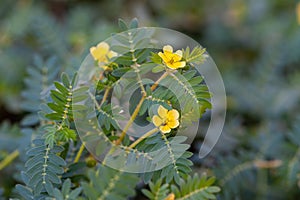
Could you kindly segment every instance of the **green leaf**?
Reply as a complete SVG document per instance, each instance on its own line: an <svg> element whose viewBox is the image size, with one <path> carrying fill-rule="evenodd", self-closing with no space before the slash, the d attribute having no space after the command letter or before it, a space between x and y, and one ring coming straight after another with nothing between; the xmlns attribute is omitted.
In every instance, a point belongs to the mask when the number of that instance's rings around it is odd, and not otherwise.
<svg viewBox="0 0 300 200"><path fill-rule="evenodd" d="M158 65L152 69L153 74L154 73L158 73L161 72L165 70L165 67L162 65Z"/></svg>
<svg viewBox="0 0 300 200"><path fill-rule="evenodd" d="M25 178L28 177L28 180L24 180L27 186L34 191L34 196L38 196L44 191L50 195L52 195L54 192L53 184L58 185L62 183L59 177L64 171L62 167L66 165L65 161L56 154L64 150L62 147L53 145L52 149L49 145L45 145L45 140L35 140L34 142L35 146L26 153L31 157L25 164L26 171L23 173L26 174ZM21 193L25 193L24 186L20 186Z"/></svg>
<svg viewBox="0 0 300 200"><path fill-rule="evenodd" d="M64 111L64 107L62 107L54 103L49 103L47 104L49 107L50 108L54 111L58 113L63 113Z"/></svg>
<svg viewBox="0 0 300 200"><path fill-rule="evenodd" d="M21 125L25 126L29 126L35 124L37 124L39 122L39 118L37 114L35 113L31 113L33 114L29 114L24 117L21 122Z"/></svg>
<svg viewBox="0 0 300 200"><path fill-rule="evenodd" d="M162 179L158 179L155 183L155 184L151 182L149 184L150 190L144 189L142 191L143 194L151 200L163 200L168 196L169 190L169 184L165 183L166 184L163 184Z"/></svg>
<svg viewBox="0 0 300 200"><path fill-rule="evenodd" d="M32 190L29 188L19 184L16 185L16 190L18 194L20 194L23 198L28 199L29 199L33 200L34 198Z"/></svg>
<svg viewBox="0 0 300 200"><path fill-rule="evenodd" d="M192 171L190 167L193 163L187 159L192 156L192 153L186 151L190 146L186 144L182 144L187 138L183 136L179 136L167 138L158 134L158 135L150 137L146 139L144 144L142 144L137 148L142 149L149 151L154 151L160 149L157 155L154 156L153 162L162 165L166 165L161 169L156 171L143 174L142 178L146 184L150 180L155 182L159 179L164 179L167 184L173 180L177 183L179 183L181 178L185 176Z"/></svg>
<svg viewBox="0 0 300 200"><path fill-rule="evenodd" d="M162 64L162 60L158 54L157 53L153 53L152 51L151 56L151 61L157 64Z"/></svg>
<svg viewBox="0 0 300 200"><path fill-rule="evenodd" d="M54 102L55 101L57 103L67 103L67 99L68 97L63 95L63 94L55 90L51 90L51 95L50 95Z"/></svg>
<svg viewBox="0 0 300 200"><path fill-rule="evenodd" d="M75 88L76 84L77 86L78 78L78 73L76 72L73 76L71 83L72 87Z"/></svg>
<svg viewBox="0 0 300 200"><path fill-rule="evenodd" d="M68 89L64 88L66 87L62 85L58 82L54 82L55 87L63 94L66 95L68 95L69 92Z"/></svg>
<svg viewBox="0 0 300 200"><path fill-rule="evenodd" d="M69 199L73 200L77 200L78 198L78 197L82 191L82 188L76 188L75 190L71 191L72 192L68 195L69 197Z"/></svg>
<svg viewBox="0 0 300 200"><path fill-rule="evenodd" d="M44 115L49 119L52 120L61 120L62 118L62 116L60 114L56 113L52 113Z"/></svg>
<svg viewBox="0 0 300 200"><path fill-rule="evenodd" d="M69 77L66 73L62 73L61 77L62 83L63 83L65 87L69 88L71 86L70 83L70 78Z"/></svg>
<svg viewBox="0 0 300 200"><path fill-rule="evenodd" d="M193 62L199 64L204 62L207 56L205 53L206 51L207 50L201 47L197 46L198 47L195 47L192 51L191 53L189 47L186 48L183 52L183 57L185 61L189 63Z"/></svg>
<svg viewBox="0 0 300 200"><path fill-rule="evenodd" d="M203 174L200 178L198 174L194 174L194 176L193 177L189 176L179 184L179 187L175 186L171 187L171 191L175 194L176 198L176 200L195 200L193 199L201 200L205 200L216 199L216 193L220 192L220 188L216 186L212 186L212 183L213 185L215 179L212 177L213 178L208 178L204 175Z"/></svg>
<svg viewBox="0 0 300 200"><path fill-rule="evenodd" d="M112 75L116 77L121 77L127 72L133 69L130 67L123 67L121 68L120 68L113 70Z"/></svg>
<svg viewBox="0 0 300 200"><path fill-rule="evenodd" d="M135 174L126 173L119 171L100 165L98 171L90 171L88 175L89 179L90 179L89 183L83 183L83 190L88 199L127 199L130 197L135 195L135 187L139 179Z"/></svg>
<svg viewBox="0 0 300 200"><path fill-rule="evenodd" d="M41 96L41 92L50 87L53 83L53 82L57 77L60 67L56 63L56 58L52 57L45 61L39 56L35 55L34 60L33 66L27 67L28 76L24 80L26 86L24 90L22 91L21 95L22 97L21 108L25 111L29 112L28 116L25 117L22 121L22 125L27 126L38 124L40 120L36 113L40 110L40 105L45 102L45 97Z"/></svg>
<svg viewBox="0 0 300 200"><path fill-rule="evenodd" d="M125 31L129 29L128 28L125 21L123 19L119 19L118 22L119 27L121 31Z"/></svg>
<svg viewBox="0 0 300 200"><path fill-rule="evenodd" d="M135 18L131 20L130 25L130 29L137 28L138 28L138 20L139 19Z"/></svg>

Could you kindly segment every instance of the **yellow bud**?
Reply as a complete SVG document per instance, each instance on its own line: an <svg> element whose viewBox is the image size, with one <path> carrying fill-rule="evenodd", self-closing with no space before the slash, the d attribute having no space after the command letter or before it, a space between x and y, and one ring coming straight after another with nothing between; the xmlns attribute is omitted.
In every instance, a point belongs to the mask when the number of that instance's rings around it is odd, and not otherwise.
<svg viewBox="0 0 300 200"><path fill-rule="evenodd" d="M95 166L97 163L97 161L91 156L90 156L86 158L85 161L88 167L90 167L90 168Z"/></svg>

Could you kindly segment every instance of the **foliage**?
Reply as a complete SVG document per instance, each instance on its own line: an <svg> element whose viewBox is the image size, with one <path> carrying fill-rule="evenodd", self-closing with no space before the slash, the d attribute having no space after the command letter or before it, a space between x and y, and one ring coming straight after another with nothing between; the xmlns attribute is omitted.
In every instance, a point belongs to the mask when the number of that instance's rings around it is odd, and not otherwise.
<svg viewBox="0 0 300 200"><path fill-rule="evenodd" d="M188 177L186 181L180 184L180 189L176 188L177 187L172 187L172 191L178 199L200 199L198 200L205 199L216 199L215 193L218 193L220 190L220 188L212 185L213 184L215 179L211 178L207 179L206 175L200 178L196 173L193 177Z"/></svg>
<svg viewBox="0 0 300 200"><path fill-rule="evenodd" d="M28 67L28 77L25 81L26 87L22 95L24 99L21 107L29 113L22 121L25 130L30 131L35 138L30 145L15 151L17 155L25 156L25 161L21 174L17 179L25 184L16 184L14 197L20 199L126 199L136 195L136 186L141 177L146 184L158 181L172 187L177 196L186 193L181 186L192 181L198 188L209 186L194 181L204 181L205 177L194 177L191 181L188 174L192 172L191 168L193 164L189 159L193 154L187 151L189 145L185 144L186 136L176 136L177 128L180 122L180 128L186 129L187 125L184 121L191 123L198 120L207 109L212 108L209 101L210 95L202 77L193 70L192 62L204 62L204 50L197 46L190 55L189 50L184 50L187 67L176 72L165 68L158 73L165 71L161 76L160 80L164 87L160 85L158 81L154 83L143 76L152 72L153 68L163 65L163 61L159 64L152 62L150 58L154 55L151 49L142 47L146 46L154 47L151 39L153 32L142 29L137 29L137 20L133 19L128 26L123 20L119 20L119 27L126 32L112 36L112 40L117 41L118 45L111 45L111 52L118 52L118 58L102 67L100 62L95 62L95 69L101 68L92 72L91 80L94 85L96 97L92 96L90 87L86 84L88 80L82 81L76 72L70 80L68 73L62 73L59 82L56 77L61 68L57 67L54 57L45 61L36 55L33 67ZM121 98L126 90L135 86L135 90L142 91L143 97L138 92L133 94L135 98L129 99L129 108L132 113L128 123L128 128L136 119L137 123L152 123L150 119L154 114L153 106L161 105L179 114L178 109L183 117L179 122L178 116L171 118L179 123L167 132L159 131L155 128L140 139L133 141L126 134L127 128L121 129L118 121L129 120L124 117L115 115L125 109L123 105L112 106L110 89L115 88L116 97ZM84 146L99 141L95 157L108 147L111 147L102 164L96 164L96 160L84 150ZM85 132L89 138L76 131L76 118L89 119L88 125L89 131ZM134 162L142 163L144 168L154 172L142 171L138 174L123 172L129 169ZM122 158L124 154L124 159L117 170L109 168L111 162L119 162L118 156ZM90 103L84 104L82 102L94 101L96 115L86 111ZM200 106L200 114L193 116L193 105ZM125 153L116 156L114 152L117 147L123 149ZM3 160L3 168L10 164L14 158ZM100 126L99 131L92 120L95 116ZM91 128L96 132L98 139L93 138ZM204 196L209 199L213 196L204 191ZM140 105L134 109L135 101L139 99ZM19 154L28 148L26 155ZM82 145L78 140L79 134L82 139ZM100 79L93 82L97 75ZM184 106L180 111L179 103ZM180 87L171 87L174 83ZM83 162L83 155L87 156ZM84 130L85 126L79 126Z"/></svg>
<svg viewBox="0 0 300 200"><path fill-rule="evenodd" d="M139 179L136 175L122 172L104 166L100 166L96 171L90 171L88 175L90 182L82 184L84 192L88 199L104 199L113 200L122 199L126 199L131 196L135 196L135 187Z"/></svg>
<svg viewBox="0 0 300 200"><path fill-rule="evenodd" d="M164 179L167 184L173 180L177 183L180 184L180 177L184 177L193 170L189 167L193 164L192 163L189 159L192 155L193 154L187 151L186 151L175 160L170 165L166 166L160 170L153 172L148 172L144 174L143 179L147 184L150 180L151 180L155 181L159 179ZM157 135L158 136L148 138L145 142L145 144L143 144L139 145L139 149L143 148L147 151L158 149L160 149L167 144L166 143L165 139ZM173 139L177 140L178 143L172 143L177 146L176 151L182 152L183 151L179 149L184 147L183 152L185 148L181 143L182 141L186 141L184 137L179 137L181 138L176 137L178 138L172 138L168 139L168 141ZM171 147L167 147L167 148L171 148L170 151L166 150L166 153L168 153L170 157L172 157L170 156L176 157ZM158 158L164 158L164 155L162 155Z"/></svg>
<svg viewBox="0 0 300 200"><path fill-rule="evenodd" d="M167 196L169 192L169 188L168 190L169 185L167 183L163 184L162 183L162 179L158 179L155 183L150 182L149 185L150 191L146 189L143 189L142 191L148 198L152 200L153 199L165 199Z"/></svg>
<svg viewBox="0 0 300 200"><path fill-rule="evenodd" d="M85 93L87 89L83 87L76 89L76 83L77 75L76 73L71 81L67 74L63 73L61 79L63 85L58 82L54 82L56 90L52 90L50 95L53 102L47 104L52 111L51 113L45 114L45 118L55 121L55 126L51 125L47 125L43 126L44 131L45 129L46 134L44 135L45 139L45 143L51 147L56 143L60 141L65 142L69 140L76 141L76 134L74 130L70 129L70 123L73 117L73 111L78 110L84 109L84 106L76 105L72 104L83 100L88 97ZM76 98L73 98L73 93L77 93Z"/></svg>
<svg viewBox="0 0 300 200"><path fill-rule="evenodd" d="M40 111L40 105L45 102L46 98L42 98L41 94L47 90L56 78L60 69L56 64L56 59L53 57L49 59L44 63L41 57L36 55L34 58L34 67L27 67L28 77L24 80L26 88L22 93L23 101L21 107L23 110L31 113L23 118L21 123L25 126L29 126L37 124L40 120L38 115L38 111Z"/></svg>
<svg viewBox="0 0 300 200"><path fill-rule="evenodd" d="M220 188L215 186L210 186L214 183L215 179L211 178L207 179L207 177L202 175L201 179L198 174L194 174L193 178L192 176L187 176L186 180L181 180L180 187L180 188L174 185L170 185L166 183L162 185L162 179L159 179L155 184L151 182L149 183L150 191L145 189L144 188L143 192L149 199L154 200L162 200L166 199L172 195L168 194L173 194L177 200L178 199L183 200L183 199L190 200L194 199L201 200L208 199L206 200L212 199L216 199L216 197L214 193L218 193L220 190Z"/></svg>
<svg viewBox="0 0 300 200"><path fill-rule="evenodd" d="M57 185L61 184L61 179L57 176L60 175L65 171L62 167L66 165L66 162L60 157L55 154L62 152L63 148L59 146L54 146L50 147L50 145L45 145L44 140L36 140L33 142L34 146L26 153L30 157L26 163L25 162L26 171L22 173L22 177L24 182L27 186L27 188L20 186L17 187L20 194L26 193L30 190L33 195L33 198L41 196L41 194L45 192L50 195L53 194L53 184Z"/></svg>
<svg viewBox="0 0 300 200"><path fill-rule="evenodd" d="M175 165L168 166L156 172L141 174L141 178L147 185L137 184L136 189L151 187L146 196L156 195L160 198L176 199L182 194L175 196L175 192L194 178L184 175L192 171L205 171L210 175L216 176L216 184L222 187L218 199L299 199L299 126L299 67L299 24L296 20L296 2L279 0L253 1L245 1L239 0L210 2L190 0L184 1L164 2L156 0L141 2L83 1L68 2L24 0L18 1L3 0L0 4L0 44L1 48L0 61L0 104L1 108L0 149L0 172L0 200L12 197L28 199L65 198L84 199L88 197L83 189L82 184L91 184L90 188L95 189L94 184L88 176L88 171L101 173L102 166L96 166L96 161L82 146L75 130L71 111L65 120L62 119L65 106L59 104L68 99L64 89L69 90L59 78L62 71L72 77L91 46L108 37L117 30L116 15L125 18L138 17L143 25L168 27L186 33L203 44L214 58L224 79L228 103L227 122L219 142L209 156L201 160L197 159L197 153L202 144L204 130L208 127L209 116L205 111L210 108L208 91L200 76L184 69L175 77L184 76L191 87L182 88L177 91L192 98L186 100L194 104L193 95L202 107L198 114L202 117L199 133L188 151L185 146L181 146L185 153L177 159ZM40 195L35 195L32 187L22 182L27 170L25 163L29 159L26 153L36 147L30 143L35 138L49 141L45 144L65 150L55 155L66 161L63 174L55 174L60 180L59 184L53 183L53 194L48 194L45 187ZM125 81L120 81L119 77L126 75L126 80L132 83L137 80L129 76L133 72L129 66L133 63L132 54L124 54L111 64L112 72L105 72L108 78L98 82L97 103L102 101L106 87L113 87L116 95L122 96L124 88L133 86ZM172 97L173 93L165 88L160 87L153 91L150 90L151 82L145 81L146 98L135 121L139 124L149 124L148 110L157 103L171 110L170 103L177 108L178 101ZM110 102L106 101L96 110L97 118L104 134L110 139L112 145L120 126L117 122L125 118L117 118L112 114L123 111L121 107L110 107ZM135 50L134 54L141 69L140 75L148 73L147 69L158 74L165 70L157 53L149 51L137 51L138 46L150 43L142 37L141 42L128 50ZM156 134L137 145L136 149L149 152L154 148L167 149L163 138ZM182 48L185 60L200 58L194 62L205 60L205 48ZM121 31L137 27L137 19L128 24L120 19L119 24ZM113 50L122 52L128 48L129 37L120 40L121 44ZM122 143L123 147L129 146L132 138L126 136ZM130 100L130 114L134 109L138 98ZM179 182L173 166L177 166L182 171ZM129 156L142 158L146 155L143 151L138 155L132 151ZM63 96L62 101L55 101L56 95ZM191 116L183 117L187 125ZM138 191L134 198L143 199ZM164 81L172 83L173 78L169 77ZM45 117L52 113L57 119ZM154 63L144 65L145 59ZM171 140L174 135L169 134L166 139ZM75 159L82 149L80 159ZM132 192L135 185L129 185ZM82 88L84 95L87 88ZM192 88L196 93L189 93ZM190 80L195 75L195 81Z"/></svg>
<svg viewBox="0 0 300 200"><path fill-rule="evenodd" d="M53 192L53 197L58 200L62 200L67 199L74 200L78 199L79 196L82 190L83 189L79 187L73 190L71 190L71 186L72 187L70 179L67 179L63 184L60 192L56 187Z"/></svg>
<svg viewBox="0 0 300 200"><path fill-rule="evenodd" d="M271 131L269 130L262 132L257 136L253 136L250 141L246 142L251 144L251 146L247 147L253 150L250 152L244 148L236 155L229 154L225 157L217 159L222 168L220 167L215 169L215 174L219 179L223 190L222 198L227 199L238 196L243 196L247 192L251 196L257 193L259 189L259 195L271 198L284 198L287 192L290 197L296 197L298 194L298 184L297 175L299 172L298 163L299 147L297 138L299 137L298 126L299 119L298 119L294 128L286 134L280 132L275 130ZM268 179L272 181L276 181L276 185L268 185ZM255 188L250 188L247 186L256 184L259 183ZM277 192L275 189L284 188ZM265 141L268 141L267 145Z"/></svg>

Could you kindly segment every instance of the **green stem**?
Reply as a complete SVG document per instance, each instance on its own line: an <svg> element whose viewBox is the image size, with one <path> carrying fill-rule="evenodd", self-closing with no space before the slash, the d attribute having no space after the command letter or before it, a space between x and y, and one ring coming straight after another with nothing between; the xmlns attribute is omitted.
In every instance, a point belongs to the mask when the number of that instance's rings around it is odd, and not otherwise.
<svg viewBox="0 0 300 200"><path fill-rule="evenodd" d="M101 107L106 100L108 96L110 89L110 87L107 87L109 88L105 88L107 89L105 90L103 98L99 106Z"/></svg>
<svg viewBox="0 0 300 200"><path fill-rule="evenodd" d="M149 137L158 131L158 130L159 129L155 128L149 131L139 138L127 148L131 148L131 149L133 148L142 141L146 138Z"/></svg>
<svg viewBox="0 0 300 200"><path fill-rule="evenodd" d="M121 144L121 143L125 137L126 134L128 130L134 121L137 116L144 101L146 97L146 94L143 94L143 95L134 111L128 122L124 128L120 136L120 138L114 143L117 145Z"/></svg>
<svg viewBox="0 0 300 200"><path fill-rule="evenodd" d="M161 80L165 78L165 76L166 78L169 73L167 70L151 87L151 91L154 91L157 87Z"/></svg>
<svg viewBox="0 0 300 200"><path fill-rule="evenodd" d="M142 99L141 97L140 101L137 106L128 122L124 128L120 136L120 138L114 143L117 145L121 144L128 130L134 121L138 114L143 103L146 98L146 94L145 92L141 92L143 93ZM169 72L167 71L152 85L151 90L152 91L154 91L157 87L160 81L166 77L168 76Z"/></svg>
<svg viewBox="0 0 300 200"><path fill-rule="evenodd" d="M77 163L79 160L83 152L83 151L85 147L83 142L80 147L79 151L78 151L73 163Z"/></svg>
<svg viewBox="0 0 300 200"><path fill-rule="evenodd" d="M15 150L6 157L5 158L5 159L0 162L0 171L2 170L14 161L19 155L20 154L18 150Z"/></svg>

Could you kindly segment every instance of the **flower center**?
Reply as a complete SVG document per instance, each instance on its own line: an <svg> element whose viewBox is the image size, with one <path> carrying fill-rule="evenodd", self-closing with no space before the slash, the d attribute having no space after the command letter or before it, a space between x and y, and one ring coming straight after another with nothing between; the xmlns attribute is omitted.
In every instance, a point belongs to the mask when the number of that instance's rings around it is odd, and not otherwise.
<svg viewBox="0 0 300 200"><path fill-rule="evenodd" d="M163 124L163 126L167 125L168 121L170 121L166 118L164 119L163 120L162 126Z"/></svg>
<svg viewBox="0 0 300 200"><path fill-rule="evenodd" d="M172 64L174 63L174 59L172 57L171 60L170 59L169 63Z"/></svg>

